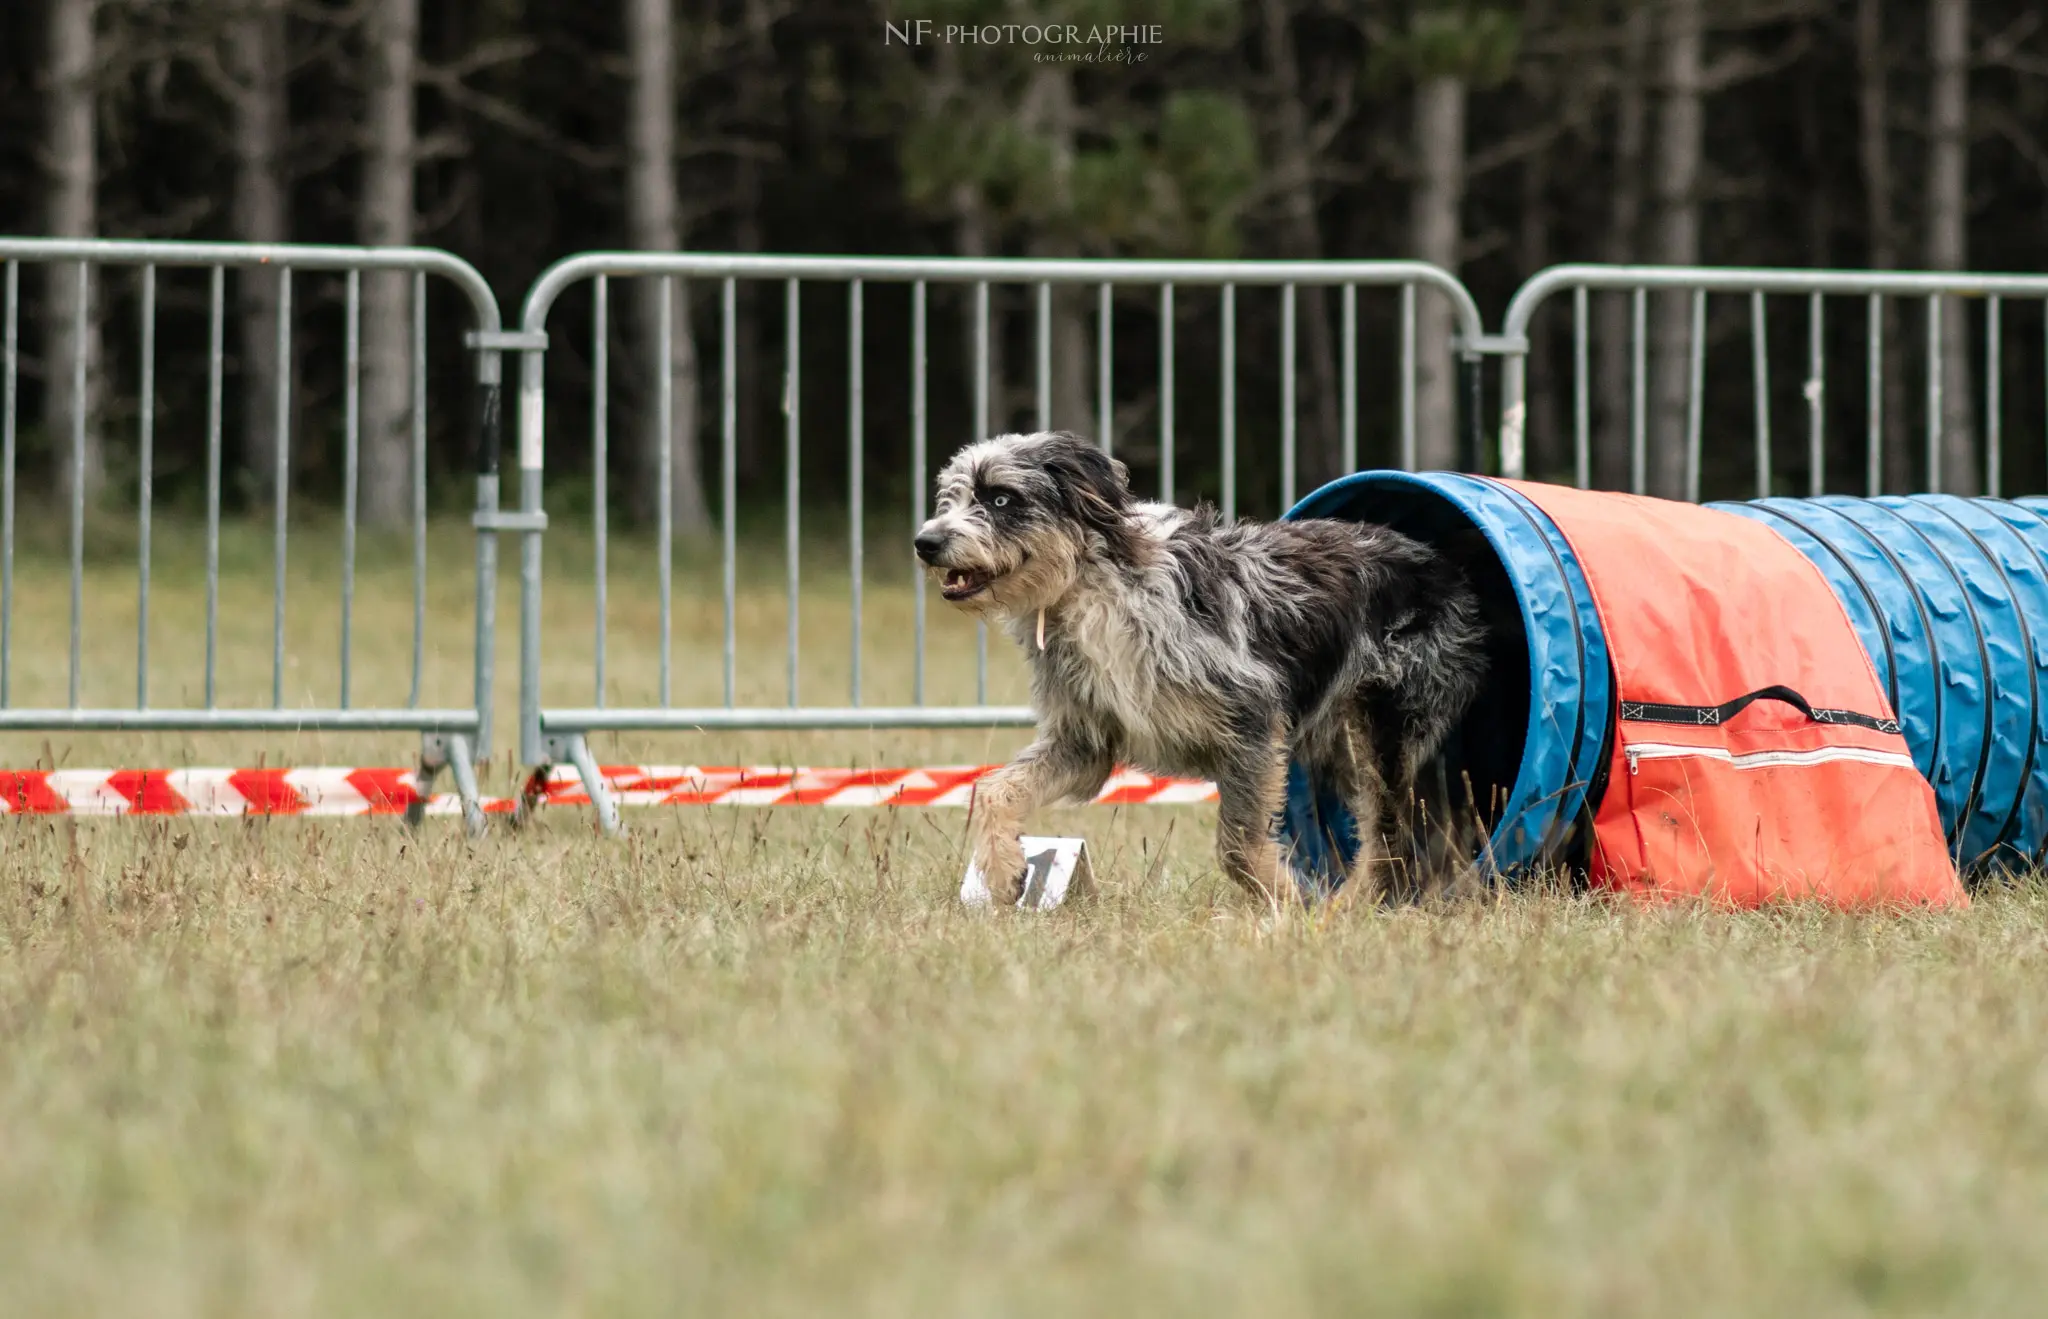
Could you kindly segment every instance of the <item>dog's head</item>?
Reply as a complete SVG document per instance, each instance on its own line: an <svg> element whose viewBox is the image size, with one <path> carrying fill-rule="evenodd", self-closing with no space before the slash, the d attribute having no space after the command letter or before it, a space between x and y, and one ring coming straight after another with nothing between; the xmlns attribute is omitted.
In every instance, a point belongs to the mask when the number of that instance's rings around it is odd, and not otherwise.
<svg viewBox="0 0 2048 1319"><path fill-rule="evenodd" d="M946 600L973 612L1015 617L1052 606L1064 596L1089 558L1119 560L1135 557L1140 543L1131 516L1134 503L1125 466L1066 431L1006 435L969 445L954 456L938 476L936 514L918 530L913 543L918 557L939 579Z"/></svg>

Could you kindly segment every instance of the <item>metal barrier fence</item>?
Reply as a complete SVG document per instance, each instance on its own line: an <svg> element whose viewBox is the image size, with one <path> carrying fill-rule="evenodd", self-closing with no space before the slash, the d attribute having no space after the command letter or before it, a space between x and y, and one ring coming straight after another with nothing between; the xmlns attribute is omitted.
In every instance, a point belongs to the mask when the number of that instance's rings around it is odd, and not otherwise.
<svg viewBox="0 0 2048 1319"><path fill-rule="evenodd" d="M496 561L502 339L499 311L489 286L473 267L451 254L430 249L0 238L0 527L0 731L413 731L422 735L422 779L450 769L472 830L482 826L473 762L489 753ZM315 272L338 275L344 285L344 482L339 643L340 689L332 706L288 706L285 702L286 573L291 479L293 276ZM361 415L359 380L363 278L389 272L411 276L410 430L413 627L410 695L360 706L351 691ZM275 272L277 295L274 471L271 476L273 569L270 702L267 707L228 706L218 700L225 292L227 270ZM21 267L53 266L52 277L77 280L68 290L70 362L48 363L46 373L69 371L68 560L70 594L66 705L24 709L9 701L18 646L14 627ZM158 392L159 270L206 270L205 493L205 660L203 698L197 706L155 706L150 695L151 527ZM89 402L86 324L95 280L105 283L109 268L134 268L138 287L136 697L132 708L82 704L87 440ZM478 473L473 705L432 709L420 705L426 619L426 408L427 280L449 280L469 304L481 420Z"/></svg>
<svg viewBox="0 0 2048 1319"><path fill-rule="evenodd" d="M1877 493L1885 467L1886 309L1892 300L1925 299L1925 472L1929 489L1943 485L1945 354L1969 328L1944 323L1945 300L1968 297L1982 306L1984 485L1995 495L2004 481L2003 301L2048 302L2048 276L1571 265L1540 271L1513 295L1500 336L1487 336L1473 297L1453 275L1425 263L988 260L585 253L556 262L528 291L517 331L505 332L487 282L461 259L436 250L0 238L0 731L411 731L421 735L423 776L450 769L472 828L482 826L473 764L490 753L497 536L521 535L519 757L526 766L574 765L609 831L619 822L585 740L596 731L998 727L1030 724L1028 706L990 704L986 628L976 636L973 700L928 700L925 589L907 554L911 703L864 704L862 671L868 324L868 284L908 292L909 500L902 531L923 522L931 473L930 323L934 287L960 294L972 345L970 436L991 432L992 289L1020 286L1033 293L1037 425L1051 424L1055 289L1094 288L1095 411L1105 445L1113 432L1116 290L1137 287L1157 293L1159 474L1168 496L1176 492L1176 291L1195 288L1215 297L1217 434L1223 512L1235 513L1239 451L1238 290L1271 289L1279 298L1277 455L1283 507L1296 498L1297 290L1315 286L1341 295L1341 462L1356 465L1360 390L1358 288L1399 292L1393 426L1404 465L1414 465L1418 369L1433 353L1454 366L1466 421L1477 426L1480 360L1503 357L1499 470L1525 473L1532 325L1553 297L1572 293L1571 454L1577 484L1592 483L1590 308L1594 295L1626 295L1629 484L1643 491L1652 455L1650 298L1669 301L1654 340L1666 432L1682 438L1684 495L1700 497L1709 296L1740 295L1749 300L1754 464L1762 494L1774 475L1767 299L1806 299L1806 478L1815 494L1826 488L1827 297L1864 299L1865 484ZM293 276L315 273L341 282L344 330L339 690L333 706L287 707L284 675L293 371L276 373L269 706L221 705L215 686L221 647L220 577L225 291L227 272L275 272L278 362L291 362ZM706 434L715 434L721 703L672 702L674 587L670 447L661 444L656 543L659 634L655 704L607 705L609 526L606 507L611 280L649 280L662 291L654 339L657 427L667 437L675 422L673 287L692 281L717 288L716 385L704 363ZM364 279L410 275L412 626L411 690L403 702L358 706L351 691L361 416L359 376ZM203 701L175 708L152 704L150 686L151 523L158 402L159 270L205 271L206 651ZM133 269L138 315L136 697L132 708L83 701L87 398L86 324L93 286L111 268ZM67 553L70 593L65 705L13 705L18 654L15 583L21 267L42 265L67 280L70 358L45 367L69 372ZM444 279L468 302L480 421L476 491L473 704L449 709L421 706L426 606L427 282ZM591 287L595 695L589 706L548 705L542 616L548 321L568 289ZM846 580L851 642L845 704L807 704L798 681L803 426L801 293L808 284L842 291L846 320ZM747 281L781 286L785 700L741 699L740 673L765 672L764 655L743 654L738 623L739 291ZM499 509L501 361L520 353L518 509ZM1456 334L1445 344L1417 343L1416 296L1425 288L1448 300Z"/></svg>
<svg viewBox="0 0 2048 1319"><path fill-rule="evenodd" d="M1527 375L1532 323L1543 306L1557 293L1572 293L1572 424L1574 479L1582 489L1592 485L1588 295L1603 292L1628 294L1628 450L1631 490L1645 494L1650 463L1649 304L1652 293L1685 297L1683 346L1668 324L1657 346L1664 377L1674 380L1681 361L1684 369L1683 494L1690 501L1700 500L1708 296L1743 295L1749 302L1754 460L1758 497L1770 496L1774 464L1766 298L1797 294L1806 296L1807 366L1800 390L1805 404L1808 494L1826 492L1826 298L1859 295L1865 302L1865 404L1864 485L1869 496L1884 493L1887 300L1924 299L1925 487L1939 493L1944 487L1945 353L1959 344L1968 351L1969 325L1944 324L1944 305L1956 297L1982 302L1984 377L1982 429L1985 493L1999 494L2003 475L2003 301L2020 298L2048 304L2048 276L1941 272L1808 270L1586 265L1552 266L1529 279L1513 294L1500 336L1487 345L1504 356L1500 448L1502 472L1512 478L1524 475L1528 418Z"/></svg>
<svg viewBox="0 0 2048 1319"><path fill-rule="evenodd" d="M1438 267L1416 262L1240 262L834 258L669 254L593 253L569 257L547 270L527 294L516 344L522 354L519 414L520 516L527 520L522 553L521 756L527 765L574 764L609 831L618 828L617 813L585 743L595 731L979 727L1028 725L1030 708L988 704L986 629L978 637L976 698L973 704L927 704L924 683L926 624L922 581L906 553L904 573L917 583L912 643L917 653L912 705L862 705L861 630L863 563L863 297L866 283L908 284L911 298L911 505L904 536L924 520L928 478L928 287L947 284L971 289L974 350L973 436L990 432L990 286L1021 285L1035 290L1037 412L1041 428L1050 424L1053 288L1092 285L1096 298L1097 408L1104 438L1111 432L1114 292L1118 286L1156 287L1160 301L1161 476L1173 489L1174 296L1181 287L1217 290L1221 355L1218 370L1223 512L1234 512L1237 397L1236 292L1242 286L1277 288L1281 296L1280 455L1282 505L1293 503L1296 461L1295 376L1296 290L1304 286L1336 287L1342 298L1343 461L1355 466L1358 388L1356 290L1361 287L1400 289L1402 335L1397 387L1403 453L1413 455L1418 354L1454 350L1415 342L1415 290L1436 289L1451 303L1470 417L1476 427L1478 359L1486 346L1476 304L1461 283ZM718 502L723 594L723 705L671 706L672 545L669 470L660 472L658 536L659 705L609 709L605 703L607 528L603 491L609 424L607 408L609 281L623 276L661 280L656 344L659 434L671 433L673 280L718 281ZM541 559L548 319L565 289L586 281L592 285L593 458L595 479L596 699L591 707L547 707L542 700ZM850 702L836 706L804 704L798 688L799 507L801 287L808 282L844 287L848 320L848 570L852 634ZM737 288L741 280L783 282L786 631L787 701L779 706L739 702L736 609Z"/></svg>

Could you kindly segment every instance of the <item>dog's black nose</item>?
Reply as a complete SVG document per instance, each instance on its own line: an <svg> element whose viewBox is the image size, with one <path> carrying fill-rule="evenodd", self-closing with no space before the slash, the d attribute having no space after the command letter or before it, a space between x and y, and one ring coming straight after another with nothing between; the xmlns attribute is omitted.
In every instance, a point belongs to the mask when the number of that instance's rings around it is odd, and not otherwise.
<svg viewBox="0 0 2048 1319"><path fill-rule="evenodd" d="M925 530L918 533L914 538L913 545L918 558L928 564L932 562L944 546L946 538L942 533Z"/></svg>

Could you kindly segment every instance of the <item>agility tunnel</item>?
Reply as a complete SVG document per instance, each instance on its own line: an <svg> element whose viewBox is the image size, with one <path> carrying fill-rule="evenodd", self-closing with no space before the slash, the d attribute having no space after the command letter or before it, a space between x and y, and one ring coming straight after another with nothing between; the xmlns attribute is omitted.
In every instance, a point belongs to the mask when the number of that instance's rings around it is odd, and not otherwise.
<svg viewBox="0 0 2048 1319"><path fill-rule="evenodd" d="M1800 637L1786 649L1809 682L1862 681L1847 669L1866 667L1875 689L1853 709L1815 708L1773 676L1753 691L1716 691L1685 707L1705 725L1775 719L1782 725L1858 722L1870 734L1851 750L1782 753L1880 762L1887 726L1931 792L1940 845L1964 877L2039 865L2048 845L2048 553L2048 500L1965 499L1951 496L1791 499L1692 506L1442 473L1366 472L1334 482L1307 496L1287 517L1346 517L1385 524L1433 545L1462 566L1480 599L1488 627L1489 682L1446 746L1426 792L1439 816L1468 820L1464 842L1484 868L1509 880L1548 866L1585 870L1617 765L1633 774L1638 758L1616 754L1625 712L1643 717L1617 682L1616 624L1641 632L1640 608L1616 610L1613 584L1635 574L1623 542L1603 541L1604 564L1591 565L1540 502L1564 500L1581 527L1621 510L1650 527L1728 513L1764 528L1819 573L1861 651L1818 658ZM1279 829L1303 883L1335 887L1357 846L1343 804L1295 767ZM1758 644L1741 617L1755 598L1754 582L1690 582L1689 634L1661 638L1665 654ZM1823 807L1804 827L1845 835L1884 826L1868 805L1844 806ZM1750 534L1724 520L1707 527L1739 542ZM1608 583L1604 617L1590 577L1604 574Z"/></svg>

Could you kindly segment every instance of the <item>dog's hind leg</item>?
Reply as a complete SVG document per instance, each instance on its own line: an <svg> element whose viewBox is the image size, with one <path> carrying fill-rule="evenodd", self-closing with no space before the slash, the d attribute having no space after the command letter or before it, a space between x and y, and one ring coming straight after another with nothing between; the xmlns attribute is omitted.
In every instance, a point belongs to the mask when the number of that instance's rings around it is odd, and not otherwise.
<svg viewBox="0 0 2048 1319"><path fill-rule="evenodd" d="M971 811L974 861L982 873L996 906L1013 906L1022 895L1026 867L1020 837L1025 818L1041 804L1097 792L1115 767L1109 752L1054 736L1041 736L1008 764L979 783L973 793Z"/></svg>
<svg viewBox="0 0 2048 1319"><path fill-rule="evenodd" d="M1360 723L1350 723L1343 730L1342 772L1339 776L1339 789L1353 818L1357 848L1345 880L1345 892L1353 902L1377 903L1384 898L1387 885L1387 860L1384 838L1389 794L1380 763L1373 746L1370 728Z"/></svg>
<svg viewBox="0 0 2048 1319"><path fill-rule="evenodd" d="M1238 745L1216 774L1219 808L1217 844L1219 860L1227 876L1252 893L1271 902L1292 902L1298 894L1272 834L1284 795L1288 749L1277 719L1267 732Z"/></svg>

